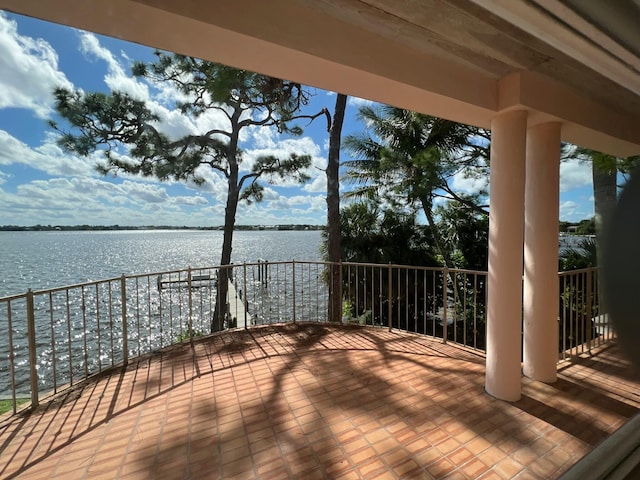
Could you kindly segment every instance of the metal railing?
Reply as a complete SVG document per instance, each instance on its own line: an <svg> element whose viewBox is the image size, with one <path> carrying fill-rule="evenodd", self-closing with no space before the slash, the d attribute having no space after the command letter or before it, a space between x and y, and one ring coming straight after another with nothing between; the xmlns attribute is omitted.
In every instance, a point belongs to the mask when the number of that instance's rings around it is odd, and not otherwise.
<svg viewBox="0 0 640 480"><path fill-rule="evenodd" d="M487 272L387 264L259 261L255 263L187 269L113 278L0 298L0 399L8 400L15 415L21 403L35 407L44 396L57 393L92 376L141 356L213 331L289 322L338 322L375 326L426 335L480 350L486 346L486 308ZM561 310L559 318L562 358L588 349L612 338L613 334L606 317L598 308L597 270L590 269L560 273ZM341 288L339 295L341 311L330 316L330 277L337 267ZM218 278L229 278L226 301L216 309ZM216 323L214 317L217 311L223 311L223 321Z"/></svg>
<svg viewBox="0 0 640 480"><path fill-rule="evenodd" d="M559 321L560 357L564 360L571 356L586 352L591 352L592 348L599 346L613 339L614 333L608 314L601 303L599 272L597 268L587 268L559 273L559 284L560 304Z"/></svg>
<svg viewBox="0 0 640 480"><path fill-rule="evenodd" d="M365 325L385 326L413 333L423 334L482 350L486 342L486 292L487 276L485 272L443 268L353 263L342 263L343 321Z"/></svg>
<svg viewBox="0 0 640 480"><path fill-rule="evenodd" d="M126 365L131 359L210 332L212 328L216 303L217 279L222 267L226 270L230 280L222 328L229 329L254 325L286 322L300 320L321 322L327 320L327 289L322 279L324 265L319 262L300 262L290 261L188 269L121 277L37 291L0 298L0 400L10 401L13 414L23 402L37 407L41 398L58 392L117 365Z"/></svg>

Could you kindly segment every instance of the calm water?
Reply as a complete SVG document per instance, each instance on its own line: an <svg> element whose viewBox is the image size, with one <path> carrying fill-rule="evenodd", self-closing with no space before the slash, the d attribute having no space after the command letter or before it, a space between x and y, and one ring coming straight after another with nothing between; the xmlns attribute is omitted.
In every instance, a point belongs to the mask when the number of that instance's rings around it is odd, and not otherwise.
<svg viewBox="0 0 640 480"><path fill-rule="evenodd" d="M0 297L24 293L29 287L35 291L120 276L218 266L223 236L221 231L177 231L51 232L0 232ZM122 358L123 338L122 318L123 308L121 285L119 281L34 296L35 349L39 388L44 392L105 368ZM195 331L209 331L213 315L215 291L211 284L191 290L184 288L159 289L153 276L127 280L125 291L129 355L138 355L166 346L177 341L191 323ZM290 316L293 309L309 318L325 298L319 267L299 266L296 275L301 290L295 308L292 298L292 273L275 263L275 277L255 278L255 269L247 270L248 278L240 284L254 323L262 323L274 316ZM320 259L321 231L242 231L235 233L232 261L238 263L266 260L273 262L289 260L312 261ZM0 397L11 397L11 384L23 396L29 392L29 349L27 343L26 303L22 298L3 304L0 310Z"/></svg>
<svg viewBox="0 0 640 480"><path fill-rule="evenodd" d="M29 288L36 290L125 275L156 272L194 267L205 267L219 264L223 233L219 231L194 231L186 230L164 231L148 230L144 231L65 232L0 232L0 297L24 292ZM232 257L233 263L254 262L261 259L272 261L294 260L320 260L321 231L240 231L234 233L234 246Z"/></svg>

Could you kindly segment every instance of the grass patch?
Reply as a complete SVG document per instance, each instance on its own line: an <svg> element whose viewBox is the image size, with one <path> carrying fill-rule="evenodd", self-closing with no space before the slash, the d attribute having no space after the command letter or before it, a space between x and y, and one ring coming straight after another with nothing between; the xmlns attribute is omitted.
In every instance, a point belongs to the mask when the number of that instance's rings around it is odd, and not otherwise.
<svg viewBox="0 0 640 480"><path fill-rule="evenodd" d="M2 399L4 400L0 400L0 415L13 410L13 400L9 399ZM30 399L26 398L19 398L17 399L16 400L17 406L19 406L30 401Z"/></svg>
<svg viewBox="0 0 640 480"><path fill-rule="evenodd" d="M180 343L189 340L193 337L194 338L203 336L205 334L200 330L196 330L190 329L186 325L184 330L176 337L176 343Z"/></svg>

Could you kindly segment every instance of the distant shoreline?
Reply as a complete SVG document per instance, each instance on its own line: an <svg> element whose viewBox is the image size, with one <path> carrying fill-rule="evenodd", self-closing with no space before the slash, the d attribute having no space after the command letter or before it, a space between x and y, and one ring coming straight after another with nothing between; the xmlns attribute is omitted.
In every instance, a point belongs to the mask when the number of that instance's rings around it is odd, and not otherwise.
<svg viewBox="0 0 640 480"><path fill-rule="evenodd" d="M26 226L4 225L0 227L0 231L125 231L156 230L223 230L223 226L200 227L178 226L123 226L117 225L103 226L81 225L68 226L42 225ZM283 231L320 230L324 229L324 225L296 224L285 224L281 225L235 225L234 231L265 231L269 230L278 231Z"/></svg>

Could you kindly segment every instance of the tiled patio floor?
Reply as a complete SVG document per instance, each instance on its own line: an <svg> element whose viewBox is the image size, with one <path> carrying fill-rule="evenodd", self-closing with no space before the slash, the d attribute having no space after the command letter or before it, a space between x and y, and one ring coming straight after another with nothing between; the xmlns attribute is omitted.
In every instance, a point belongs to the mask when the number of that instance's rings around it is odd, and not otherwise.
<svg viewBox="0 0 640 480"><path fill-rule="evenodd" d="M603 349L597 356L559 365L559 381L553 385L524 380L522 401L511 404L493 399L483 392L484 357L425 338L381 329L292 324L221 335L197 342L194 351L187 345L141 360L120 371L92 382L43 407L37 413L0 423L0 478L113 479L255 478L344 479L358 478L543 479L556 477L640 409L640 385L630 380L628 367L615 346Z"/></svg>

